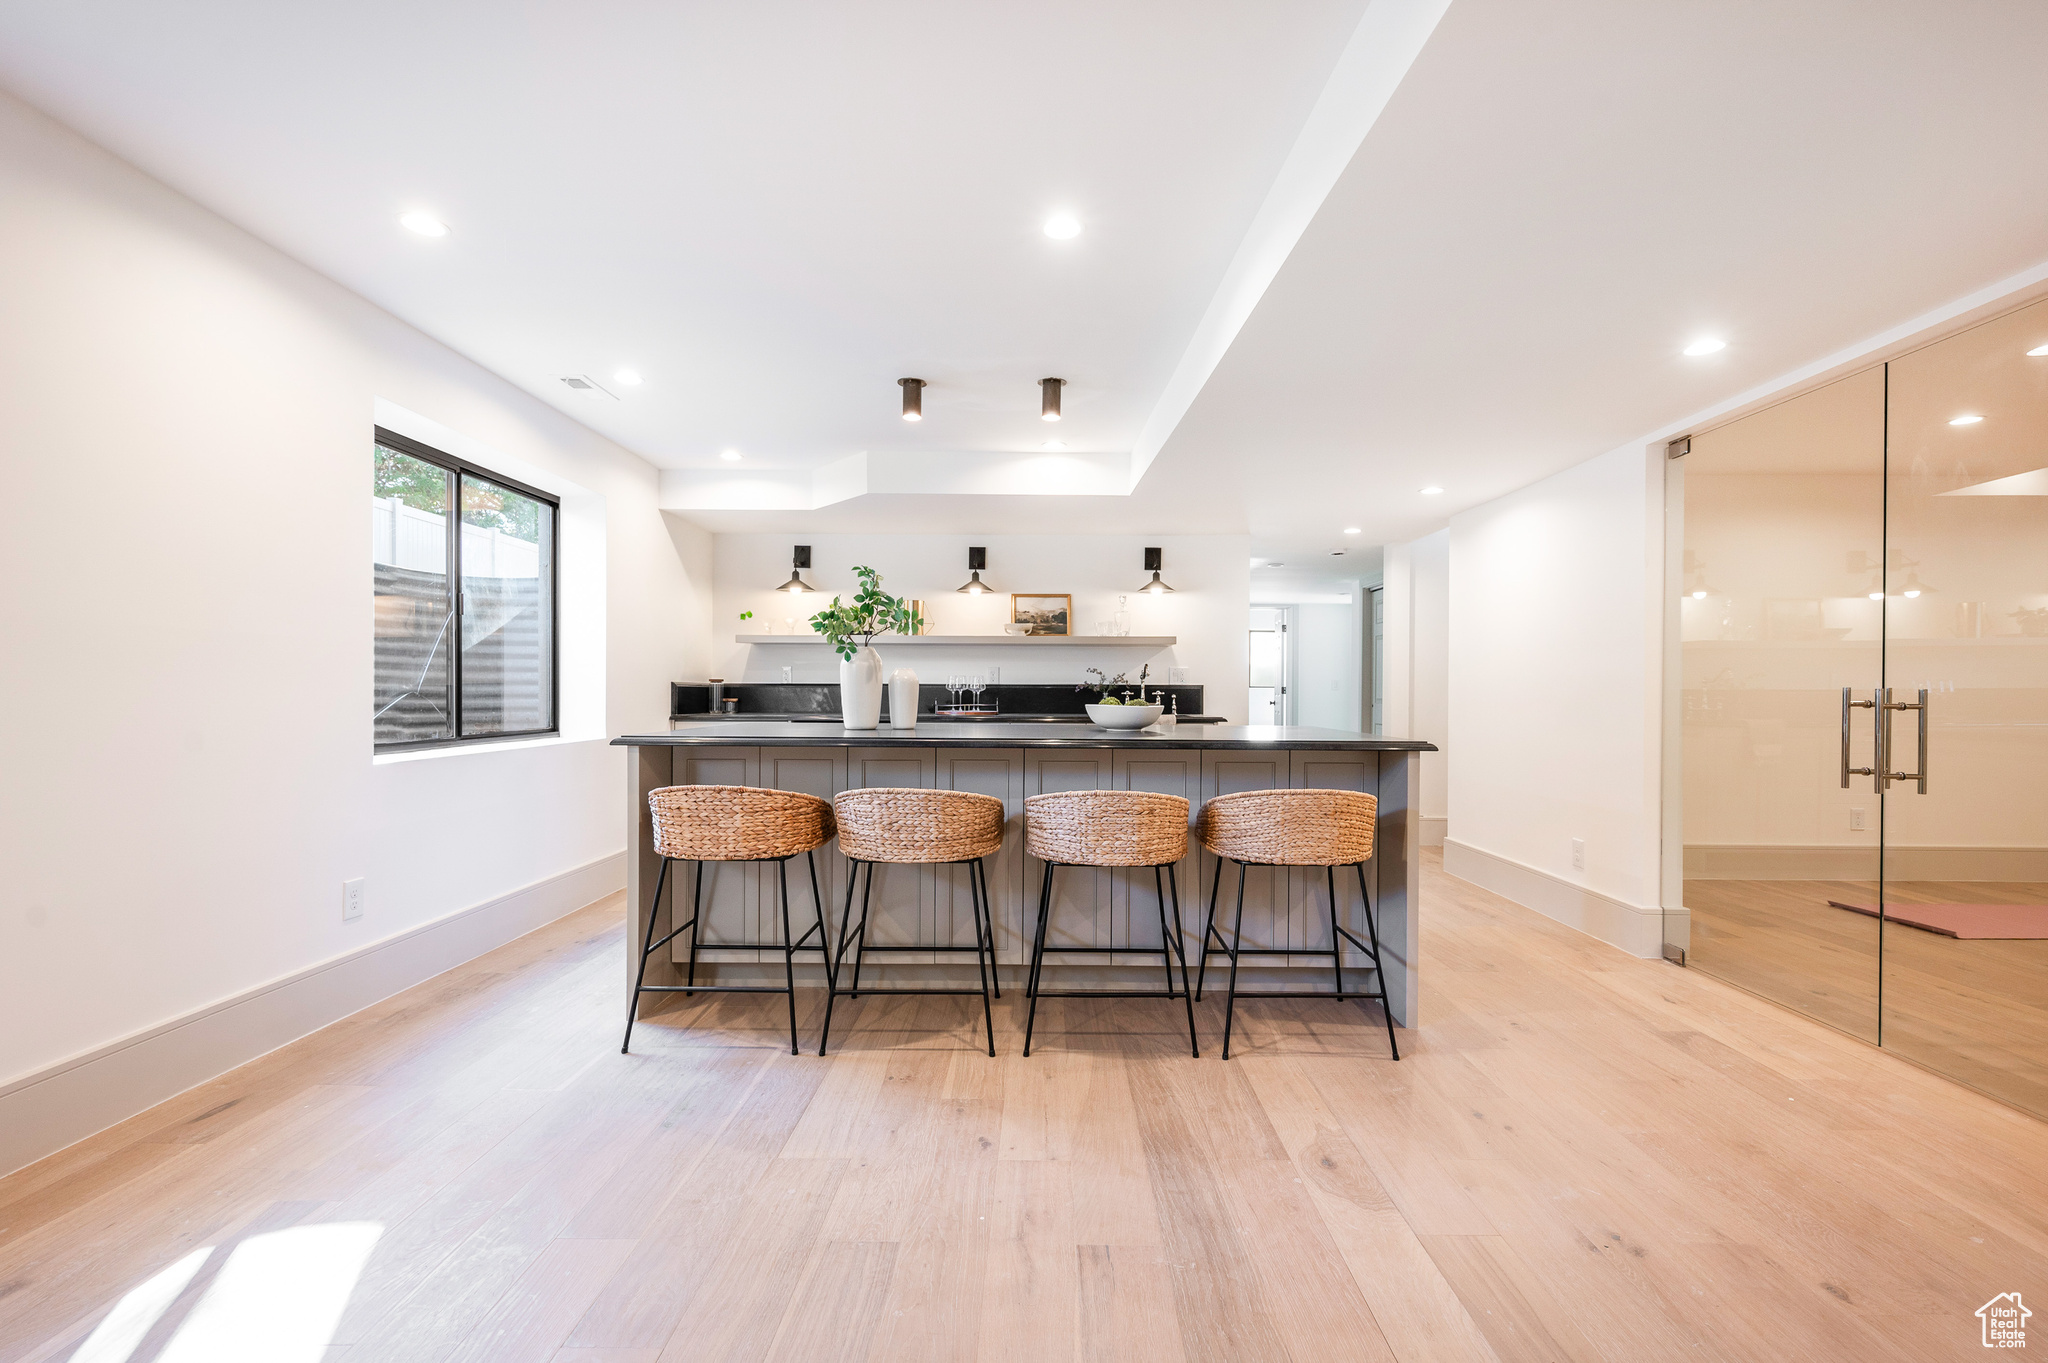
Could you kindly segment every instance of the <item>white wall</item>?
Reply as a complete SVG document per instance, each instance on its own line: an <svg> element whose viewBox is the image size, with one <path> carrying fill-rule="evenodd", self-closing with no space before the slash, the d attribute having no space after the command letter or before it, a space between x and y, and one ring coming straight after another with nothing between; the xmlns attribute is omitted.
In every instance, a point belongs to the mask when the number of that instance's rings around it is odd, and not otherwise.
<svg viewBox="0 0 2048 1363"><path fill-rule="evenodd" d="M933 634L996 634L1008 616L1011 593L1071 593L1073 627L1090 635L1118 609L1117 596L1125 596L1132 635L1172 635L1179 644L1164 651L1103 642L1098 646L890 647L885 639L878 644L887 668L912 667L923 681L942 681L948 673L999 667L1003 683L1079 682L1089 666L1135 674L1149 662L1153 680L1165 683L1169 667L1188 668L1188 682L1205 686L1204 710L1245 723L1246 615L1249 597L1249 538L1242 536L846 535L786 533L716 535L714 674L729 680L778 681L785 665L797 681L837 682L838 659L810 630L806 620L837 593L848 599L857 588L854 565L874 567L890 595L924 599ZM792 547L801 542L812 546L814 568L804 574L820 593L793 596L773 590L790 576ZM1161 596L1141 595L1143 549L1149 545L1163 549L1163 579L1176 590ZM967 549L975 544L987 548L989 595L967 596L955 591L968 578ZM735 634L783 632L792 620L802 643L739 646Z"/></svg>
<svg viewBox="0 0 2048 1363"><path fill-rule="evenodd" d="M621 881L623 760L606 735L662 726L668 681L709 665L690 645L708 632L709 539L656 510L656 473L642 461L11 99L0 96L0 429L15 514L1 543L0 631L9 652L0 697L11 726L0 840L7 881L0 922L0 1106L0 1171L200 1079L169 1053L116 1093L72 1088L74 1108L33 1107L65 1073L137 1038L174 1039L179 1021L355 952L482 904L522 903L513 932ZM586 737L379 764L371 756L370 442L373 420L404 412L571 493L589 529L564 552L579 554L576 633L589 642L564 667L593 681ZM215 1046L219 1068L290 1038L255 1028ZM341 922L340 883L367 877L367 915ZM495 944L471 922L466 950ZM411 982L394 966L378 988ZM332 1019L298 1013L297 1030ZM341 1013L370 1000L336 997Z"/></svg>
<svg viewBox="0 0 2048 1363"><path fill-rule="evenodd" d="M1445 868L1643 956L1656 956L1661 940L1657 880L1661 617L1662 513L1661 457L1634 444L1453 517L1450 528L1449 722L1453 733ZM1585 841L1585 869L1573 869L1571 844Z"/></svg>
<svg viewBox="0 0 2048 1363"><path fill-rule="evenodd" d="M1424 845L1442 845L1450 812L1449 791L1453 773L1449 758L1452 742L1448 695L1450 659L1450 535L1448 529L1385 551L1383 614L1383 732L1386 737L1420 738L1437 745L1438 752L1422 754L1420 808Z"/></svg>

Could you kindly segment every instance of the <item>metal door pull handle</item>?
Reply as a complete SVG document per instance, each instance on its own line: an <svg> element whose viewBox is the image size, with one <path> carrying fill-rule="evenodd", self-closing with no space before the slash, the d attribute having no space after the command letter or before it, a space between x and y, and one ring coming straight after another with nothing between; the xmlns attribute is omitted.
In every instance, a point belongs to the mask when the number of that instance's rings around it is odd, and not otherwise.
<svg viewBox="0 0 2048 1363"><path fill-rule="evenodd" d="M1925 794L1927 790L1929 693L1927 689L1919 689L1916 703L1893 702L1891 688L1884 688L1880 695L1879 727L1881 735L1878 760L1880 789L1885 788L1893 781L1910 781L1916 783L1916 793ZM1903 772L1890 770L1892 755L1891 723L1893 714L1899 711L1917 711L1917 771Z"/></svg>
<svg viewBox="0 0 2048 1363"><path fill-rule="evenodd" d="M1850 767L1851 723L1851 713L1853 709L1875 709L1879 701L1852 701L1852 687L1843 687L1841 691L1841 721L1840 780L1841 788L1849 789L1851 775L1869 775L1875 777L1878 771L1877 767Z"/></svg>

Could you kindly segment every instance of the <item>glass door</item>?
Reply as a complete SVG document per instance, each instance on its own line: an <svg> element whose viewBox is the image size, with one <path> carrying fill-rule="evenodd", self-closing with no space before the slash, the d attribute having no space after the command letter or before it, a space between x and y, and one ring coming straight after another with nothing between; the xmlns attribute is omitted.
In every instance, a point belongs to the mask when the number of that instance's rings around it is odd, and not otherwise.
<svg viewBox="0 0 2048 1363"><path fill-rule="evenodd" d="M1667 945L1687 963L1867 1041L1879 1041L1881 796L1873 787L1873 695L1883 684L1884 372L1876 368L1692 438L1690 453L1671 467L1673 495L1682 498L1683 578L1680 584L1683 912L1667 915Z"/></svg>
<svg viewBox="0 0 2048 1363"><path fill-rule="evenodd" d="M1255 725L1286 725L1292 723L1288 676L1289 661L1288 630L1290 612L1288 608L1252 607L1248 640L1248 723Z"/></svg>
<svg viewBox="0 0 2048 1363"><path fill-rule="evenodd" d="M1891 363L1885 595L1890 780L1885 805L1883 1045L2007 1102L2048 1115L2048 302L2000 317Z"/></svg>

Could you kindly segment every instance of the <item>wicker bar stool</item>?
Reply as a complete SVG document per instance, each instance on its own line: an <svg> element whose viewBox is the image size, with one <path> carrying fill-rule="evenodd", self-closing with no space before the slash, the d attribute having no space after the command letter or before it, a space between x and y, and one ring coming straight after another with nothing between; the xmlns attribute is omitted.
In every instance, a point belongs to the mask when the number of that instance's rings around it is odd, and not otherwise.
<svg viewBox="0 0 2048 1363"><path fill-rule="evenodd" d="M656 851L662 856L621 1053L629 1049L639 996L645 992L731 992L788 994L792 1055L798 1052L793 958L798 950L818 950L823 958L830 987L833 969L813 853L835 835L832 805L821 798L797 792L739 786L687 785L658 788L649 793ZM712 946L779 950L784 954L786 985L697 985L695 980L701 933L703 863L708 862L775 862L779 876L782 943L708 943ZM697 865L690 917L657 942L653 935L670 861L694 861ZM791 937L787 861L801 852L808 860L816 920L801 937ZM692 934L687 985L645 985L650 955L687 930ZM804 946L815 932L816 947Z"/></svg>
<svg viewBox="0 0 2048 1363"><path fill-rule="evenodd" d="M1363 868L1374 853L1377 801L1374 795L1339 790L1302 789L1249 791L1215 797L1205 804L1196 827L1201 843L1219 859L1208 912L1196 992L1199 997L1210 955L1221 952L1231 960L1223 1056L1228 1059L1241 955L1331 957L1334 991L1257 992L1243 997L1376 999L1382 1003L1393 1059L1399 1059L1373 909ZM1325 868L1333 946L1326 950L1242 945L1245 875L1248 864ZM1348 865L1357 873L1370 945L1339 924L1335 868ZM1226 943L1214 920L1225 860L1238 863L1238 904L1230 941ZM1359 968L1379 974L1377 991L1345 991L1341 951L1346 940L1369 957L1372 964Z"/></svg>
<svg viewBox="0 0 2048 1363"><path fill-rule="evenodd" d="M995 976L992 918L983 859L1000 849L1005 817L1001 799L968 792L906 788L868 788L841 792L834 800L841 850L852 863L818 1055L825 1055L834 1001L839 996L857 997L861 993L860 974L866 953L975 953L981 988L871 988L864 992L882 995L981 995L989 1054L995 1056L990 995ZM866 942L875 864L958 864L967 870L976 941L971 945L870 945ZM841 989L837 984L850 944L855 952L850 988ZM854 921L853 895L863 866L866 870L857 926Z"/></svg>
<svg viewBox="0 0 2048 1363"><path fill-rule="evenodd" d="M1189 803L1181 797L1136 791L1092 790L1035 795L1026 799L1027 850L1045 863L1027 990L1030 1001L1023 1054L1028 1058L1039 997L1181 997L1185 1002L1192 1054L1199 1057L1178 901L1176 863L1186 855ZM1047 991L1040 987L1053 901L1054 871L1060 866L1153 868L1159 913L1166 987L1165 991ZM1052 953L1153 954L1144 948L1053 946ZM1174 986L1173 961L1178 957L1181 967L1180 988ZM1167 925L1168 891L1172 908L1172 928Z"/></svg>

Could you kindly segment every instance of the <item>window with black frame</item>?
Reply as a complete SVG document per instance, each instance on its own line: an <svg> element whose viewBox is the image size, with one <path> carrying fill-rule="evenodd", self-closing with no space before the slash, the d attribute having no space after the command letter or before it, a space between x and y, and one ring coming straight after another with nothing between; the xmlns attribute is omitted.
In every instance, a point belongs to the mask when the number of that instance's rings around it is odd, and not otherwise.
<svg viewBox="0 0 2048 1363"><path fill-rule="evenodd" d="M557 730L557 609L556 568L559 503L546 494L380 428L375 435L373 498L374 630L374 741L379 750L551 733Z"/></svg>

